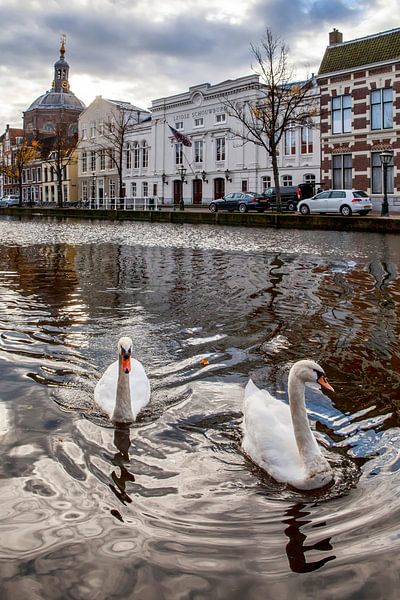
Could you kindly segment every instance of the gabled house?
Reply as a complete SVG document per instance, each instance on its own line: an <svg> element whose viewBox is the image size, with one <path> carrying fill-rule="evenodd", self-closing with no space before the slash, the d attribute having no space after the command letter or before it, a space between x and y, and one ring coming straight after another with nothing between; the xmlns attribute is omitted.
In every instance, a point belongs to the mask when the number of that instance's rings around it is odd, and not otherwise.
<svg viewBox="0 0 400 600"><path fill-rule="evenodd" d="M92 206L115 205L115 200L126 197L126 191L122 181L123 172L125 168L124 163L127 159L128 135L133 128L150 117L150 113L128 102L101 98L100 94L81 114L78 122L79 134L79 160L78 165L79 199L84 203L90 202Z"/></svg>
<svg viewBox="0 0 400 600"><path fill-rule="evenodd" d="M317 78L321 93L321 180L324 188L355 188L365 190L379 206L383 191L383 173L380 156L381 151L390 151L393 155L392 164L387 171L387 188L390 204L397 202L400 186L400 28L344 42L342 33L335 29L329 34L329 43L322 60Z"/></svg>
<svg viewBox="0 0 400 600"><path fill-rule="evenodd" d="M7 195L19 195L19 187L16 178L11 177L4 172L2 173L3 168L10 167L14 164L15 158L15 154L19 145L22 144L24 137L24 130L19 128L12 128L7 124L6 129L0 138L0 143L1 147L0 152L0 197Z"/></svg>

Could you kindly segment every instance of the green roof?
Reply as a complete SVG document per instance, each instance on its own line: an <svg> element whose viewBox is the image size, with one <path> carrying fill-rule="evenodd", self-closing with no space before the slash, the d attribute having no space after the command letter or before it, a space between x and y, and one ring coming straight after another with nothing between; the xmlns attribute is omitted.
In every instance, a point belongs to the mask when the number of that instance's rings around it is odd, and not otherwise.
<svg viewBox="0 0 400 600"><path fill-rule="evenodd" d="M366 65L388 61L400 58L400 27L389 31L334 45L327 47L320 66L318 75L352 69Z"/></svg>

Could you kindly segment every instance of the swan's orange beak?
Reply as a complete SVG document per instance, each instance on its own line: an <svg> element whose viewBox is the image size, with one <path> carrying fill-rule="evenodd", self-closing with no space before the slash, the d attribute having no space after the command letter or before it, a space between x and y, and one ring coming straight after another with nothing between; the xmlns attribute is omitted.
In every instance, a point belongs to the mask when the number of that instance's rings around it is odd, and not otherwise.
<svg viewBox="0 0 400 600"><path fill-rule="evenodd" d="M321 387L330 391L335 392L334 388L330 385L325 375L321 375L317 380L319 384Z"/></svg>
<svg viewBox="0 0 400 600"><path fill-rule="evenodd" d="M122 357L122 367L123 371L127 374L130 373L131 369L131 364L130 355L127 356L123 354Z"/></svg>

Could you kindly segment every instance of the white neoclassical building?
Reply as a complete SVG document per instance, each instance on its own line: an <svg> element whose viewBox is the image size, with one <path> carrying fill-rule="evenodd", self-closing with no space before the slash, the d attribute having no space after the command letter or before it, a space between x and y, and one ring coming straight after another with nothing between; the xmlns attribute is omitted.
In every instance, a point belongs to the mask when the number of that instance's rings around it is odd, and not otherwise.
<svg viewBox="0 0 400 600"><path fill-rule="evenodd" d="M205 83L191 87L188 91L172 96L153 100L150 111L139 109L130 103L105 100L99 95L79 117L80 156L78 174L80 200L95 199L98 206L109 205L108 201L119 197L115 168L101 145L101 133L109 115L120 109L135 111L135 120L125 135L122 156L123 195L131 207L134 201L137 206L148 205L154 197L161 204L178 204L183 196L185 204L207 204L212 200L232 191L246 191L261 192L274 185L271 160L264 148L249 142L244 144L235 134L241 124L227 113L224 104L225 100L242 101L255 99L260 92L259 76L251 75L213 85ZM320 153L319 130L317 122L313 127L298 127L288 129L282 139L279 154L279 166L281 185L296 185L304 181L320 183ZM185 145L170 127L189 140L190 145ZM319 91L316 85L310 92L318 98Z"/></svg>
<svg viewBox="0 0 400 600"><path fill-rule="evenodd" d="M264 148L251 143L245 144L233 134L239 123L225 111L224 100L243 100L255 98L259 92L259 79L256 74L212 85L205 83L191 87L187 92L154 100L151 107L151 119L135 126L129 134L124 166L124 179L127 198L140 198L157 197L160 202L167 204L178 204L183 192L184 203L193 204L209 203L213 199L233 191L249 191L260 192L274 185L271 160ZM279 168L282 185L295 185L305 181L320 182L320 149L318 123L313 127L295 128L288 130L282 140L279 156ZM175 137L169 126L190 139L191 146L186 146ZM317 86L310 92L318 97Z"/></svg>

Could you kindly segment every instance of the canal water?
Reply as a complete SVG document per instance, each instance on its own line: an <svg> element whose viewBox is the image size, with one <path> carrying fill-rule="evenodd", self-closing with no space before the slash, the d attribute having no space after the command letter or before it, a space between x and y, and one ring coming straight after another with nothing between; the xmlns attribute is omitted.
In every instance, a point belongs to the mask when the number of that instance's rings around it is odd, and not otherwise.
<svg viewBox="0 0 400 600"><path fill-rule="evenodd" d="M400 541L400 354L399 331L400 291L400 238L385 235L140 223L31 219L0 217L0 443L1 459L0 508L0 597L5 600L68 599L215 600L304 599L397 599L399 595ZM243 391L249 377L287 403L287 374L294 360L311 357L322 365L337 393L327 396L310 389L307 393L310 421L335 473L335 484L324 492L300 493L272 480L246 459L240 451ZM151 402L131 430L115 430L93 405L93 388L106 367L116 359L118 337L126 332L133 338L134 354L144 365L152 386Z"/></svg>

